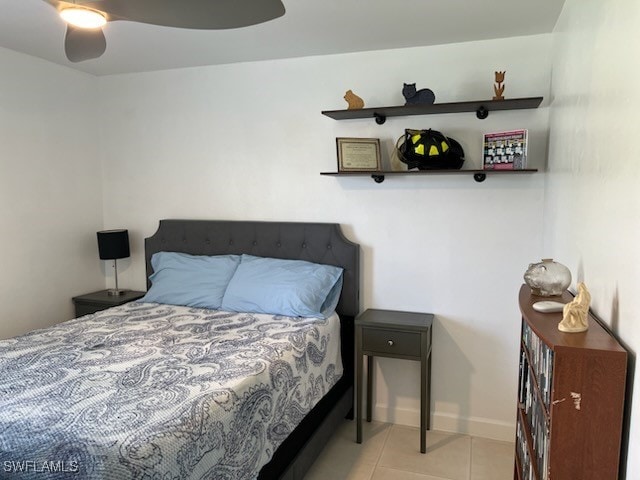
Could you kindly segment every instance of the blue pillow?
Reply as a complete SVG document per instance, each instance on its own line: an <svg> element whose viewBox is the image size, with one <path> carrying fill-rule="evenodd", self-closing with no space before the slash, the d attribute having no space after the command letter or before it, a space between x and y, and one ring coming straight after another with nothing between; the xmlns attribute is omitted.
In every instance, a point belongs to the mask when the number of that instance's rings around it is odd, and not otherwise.
<svg viewBox="0 0 640 480"><path fill-rule="evenodd" d="M343 275L341 274L338 280L332 288L328 294L321 308L321 313L324 318L328 318L336 309L338 303L342 292L343 280Z"/></svg>
<svg viewBox="0 0 640 480"><path fill-rule="evenodd" d="M341 284L334 289L342 275L342 268L334 266L318 264L299 260L289 260L242 255L241 261L225 292L221 309L230 311L264 313L291 316L324 318L334 310L340 295Z"/></svg>
<svg viewBox="0 0 640 480"><path fill-rule="evenodd" d="M198 256L174 252L158 252L153 255L151 261L154 272L150 277L152 284L146 295L139 301L215 309L219 309L227 286L240 262L240 255Z"/></svg>

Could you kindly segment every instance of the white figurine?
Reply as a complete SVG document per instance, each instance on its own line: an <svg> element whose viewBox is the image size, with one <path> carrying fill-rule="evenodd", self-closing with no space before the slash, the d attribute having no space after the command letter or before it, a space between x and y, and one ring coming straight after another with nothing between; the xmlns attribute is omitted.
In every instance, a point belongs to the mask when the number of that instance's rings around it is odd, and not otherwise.
<svg viewBox="0 0 640 480"><path fill-rule="evenodd" d="M558 325L558 329L563 332L574 333L583 332L588 329L588 316L591 296L585 284L581 282L578 285L578 292L575 298L564 306L563 311L563 319Z"/></svg>

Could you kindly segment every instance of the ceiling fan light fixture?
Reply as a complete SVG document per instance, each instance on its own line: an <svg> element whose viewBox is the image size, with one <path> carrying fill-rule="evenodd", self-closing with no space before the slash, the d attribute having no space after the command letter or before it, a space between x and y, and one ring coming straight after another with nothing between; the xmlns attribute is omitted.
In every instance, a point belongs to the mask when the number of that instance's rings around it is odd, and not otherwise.
<svg viewBox="0 0 640 480"><path fill-rule="evenodd" d="M107 22L106 17L100 12L85 8L73 7L64 9L59 13L65 22L79 28L92 29L103 27Z"/></svg>

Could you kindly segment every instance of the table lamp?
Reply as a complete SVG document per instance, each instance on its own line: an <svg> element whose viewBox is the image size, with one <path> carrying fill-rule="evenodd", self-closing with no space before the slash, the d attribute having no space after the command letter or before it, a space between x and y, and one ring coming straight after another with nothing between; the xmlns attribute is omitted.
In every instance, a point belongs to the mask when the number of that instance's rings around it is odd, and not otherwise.
<svg viewBox="0 0 640 480"><path fill-rule="evenodd" d="M117 263L117 259L128 258L130 254L128 230L124 229L116 229L114 230L97 231L97 235L99 254L100 260L114 260L115 284L115 289L108 289L108 295L122 295L126 291L118 288Z"/></svg>

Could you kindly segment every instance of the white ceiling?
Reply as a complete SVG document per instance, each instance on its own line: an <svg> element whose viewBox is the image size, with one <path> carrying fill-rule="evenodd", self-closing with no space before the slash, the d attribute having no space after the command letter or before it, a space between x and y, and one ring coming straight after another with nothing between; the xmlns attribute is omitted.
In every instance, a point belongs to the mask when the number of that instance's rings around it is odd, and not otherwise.
<svg viewBox="0 0 640 480"><path fill-rule="evenodd" d="M74 64L68 61L63 52L65 26L53 7L42 0L0 0L0 46L38 57L96 75L102 75L217 64L430 45L545 33L552 32L565 0L283 0L286 10L284 16L263 24L231 30L201 31L162 27L123 21L110 23L104 29L108 48L102 57ZM187 0L175 0L186 4Z"/></svg>

